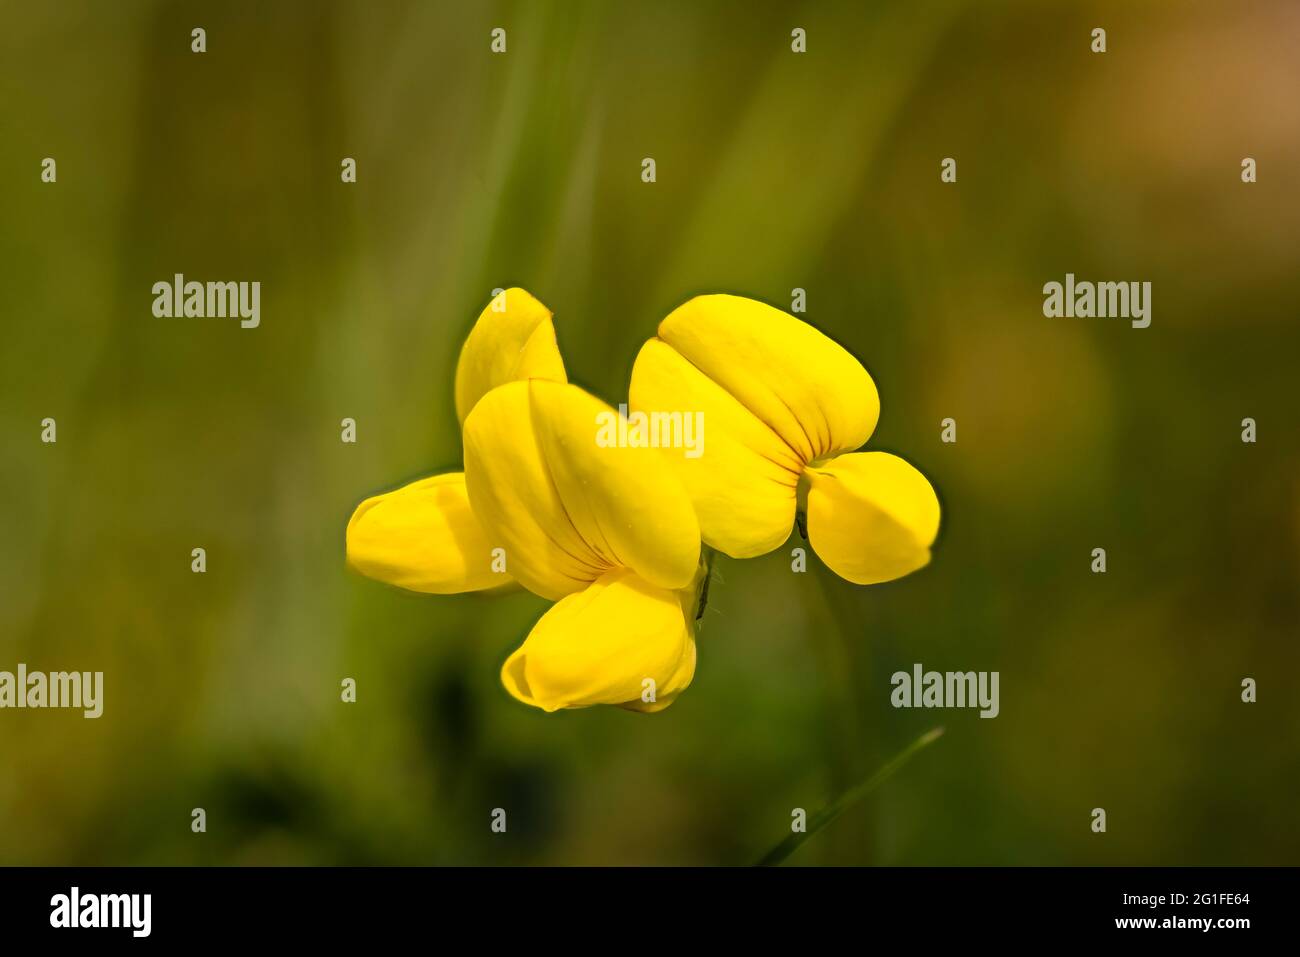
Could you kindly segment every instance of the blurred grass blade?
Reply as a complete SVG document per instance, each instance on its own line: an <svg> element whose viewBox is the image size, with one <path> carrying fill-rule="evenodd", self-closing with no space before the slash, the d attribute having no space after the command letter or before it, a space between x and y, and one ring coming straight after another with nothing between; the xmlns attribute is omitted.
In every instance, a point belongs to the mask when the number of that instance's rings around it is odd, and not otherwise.
<svg viewBox="0 0 1300 957"><path fill-rule="evenodd" d="M917 753L938 739L944 732L943 727L936 727L917 738L911 744L882 767L870 778L846 791L822 810L809 818L805 832L792 833L757 862L757 866L775 866L783 862L806 841L845 811L867 796L888 779Z"/></svg>

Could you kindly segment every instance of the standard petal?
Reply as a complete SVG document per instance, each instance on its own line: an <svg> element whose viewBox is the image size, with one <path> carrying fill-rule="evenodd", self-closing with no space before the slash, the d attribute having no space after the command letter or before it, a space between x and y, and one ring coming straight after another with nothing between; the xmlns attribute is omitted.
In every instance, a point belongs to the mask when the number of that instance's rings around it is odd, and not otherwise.
<svg viewBox="0 0 1300 957"><path fill-rule="evenodd" d="M567 381L564 365L558 348L550 310L524 289L515 287L501 292L484 308L464 343L457 366L454 391L458 419L462 422L479 399L493 388L511 381L537 377L562 382Z"/></svg>
<svg viewBox="0 0 1300 957"><path fill-rule="evenodd" d="M667 459L681 451L620 444L619 413L576 386L534 380L528 384L532 406L532 421L539 445L569 520L586 542L611 565L631 568L654 587L682 589L692 581L699 563L700 529L691 501Z"/></svg>
<svg viewBox="0 0 1300 957"><path fill-rule="evenodd" d="M538 443L528 382L512 382L491 391L478 402L463 424L465 473L470 502L481 525L505 549L508 569L526 589L554 601L584 588L609 569L609 561L583 538L570 518Z"/></svg>
<svg viewBox="0 0 1300 957"><path fill-rule="evenodd" d="M662 340L652 339L644 344L635 362L628 399L632 412L702 413L699 455L689 457L683 450L671 449L664 454L686 487L695 508L704 542L734 558L749 558L771 551L788 538L795 518L797 482L804 463L793 450L768 426Z"/></svg>
<svg viewBox="0 0 1300 957"><path fill-rule="evenodd" d="M609 407L575 386L540 380L503 385L483 398L464 422L464 440L467 483L476 514L485 527L505 543L512 572L523 585L541 596L556 599L585 587L613 566L632 568L653 585L665 588L684 588L695 575L699 552L699 527L688 496L659 449L599 445L603 415L617 415Z"/></svg>
<svg viewBox="0 0 1300 957"><path fill-rule="evenodd" d="M657 335L764 422L807 463L862 446L874 430L879 414L879 396L870 375L850 353L812 326L770 305L742 297L717 294L696 297L673 311L660 325Z"/></svg>
<svg viewBox="0 0 1300 957"><path fill-rule="evenodd" d="M657 711L668 706L693 679L696 657L694 635L677 593L654 587L628 569L612 569L585 590L562 599L538 621L521 647L506 660L500 675L506 688L516 699L549 712L609 703L641 711Z"/></svg>
<svg viewBox="0 0 1300 957"><path fill-rule="evenodd" d="M901 458L881 451L842 455L822 466L808 469L807 527L810 542L819 557L838 575L856 584L874 584L902 577L926 565L939 528L941 507L934 489L922 473Z"/></svg>
<svg viewBox="0 0 1300 957"><path fill-rule="evenodd" d="M358 506L348 524L346 534L347 561L364 575L411 590L439 594L451 594L499 587L511 583L510 575L493 571L493 545L474 516L468 501L463 473L455 472L422 479L393 491L367 499Z"/></svg>

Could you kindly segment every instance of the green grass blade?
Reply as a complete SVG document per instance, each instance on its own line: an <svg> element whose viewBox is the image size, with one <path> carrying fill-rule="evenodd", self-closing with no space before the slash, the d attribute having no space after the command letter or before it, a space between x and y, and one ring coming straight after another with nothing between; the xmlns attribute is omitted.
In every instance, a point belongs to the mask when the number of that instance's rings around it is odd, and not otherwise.
<svg viewBox="0 0 1300 957"><path fill-rule="evenodd" d="M916 754L939 738L944 732L943 727L937 727L920 736L868 779L844 792L827 806L809 818L805 832L791 833L757 862L758 866L773 866L782 863L807 840L817 833L846 810L867 796L887 780Z"/></svg>

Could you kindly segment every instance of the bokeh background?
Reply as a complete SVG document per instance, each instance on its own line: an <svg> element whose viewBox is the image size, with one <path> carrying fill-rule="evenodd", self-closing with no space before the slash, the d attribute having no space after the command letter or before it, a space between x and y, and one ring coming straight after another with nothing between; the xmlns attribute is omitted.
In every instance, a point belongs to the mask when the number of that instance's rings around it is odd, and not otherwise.
<svg viewBox="0 0 1300 957"><path fill-rule="evenodd" d="M1299 864L1300 431L1297 427L1300 11L1293 3L859 3L9 2L0 3L0 275L4 297L0 381L0 669L104 670L106 713L0 711L0 864L751 863L788 833L792 807L819 808L936 724L946 735L790 859L799 864ZM344 568L344 523L362 497L460 462L450 379L462 339L494 288L519 284L550 306L571 378L614 403L624 398L633 355L661 317L694 293L728 290L788 307L793 287L807 289L809 319L861 357L881 388L882 419L870 447L900 452L934 480L946 509L932 566L896 584L858 589L811 565L792 575L788 547L755 561L720 560L693 687L660 716L596 709L545 716L509 699L496 672L547 604L531 596L437 598L400 593ZM912 666L1001 672L1001 716L891 709L889 674ZM174 275L263 282L262 324L153 318L151 285ZM1042 317L1042 285L1071 271L1082 279L1152 281L1153 324ZM489 832L491 808L508 809L508 835ZM1108 549L1109 573L1090 573L1090 550ZM1108 53L1089 52L1092 27L1108 29ZM58 444L39 442L43 417L58 419ZM342 417L358 420L358 444L340 443ZM1258 419L1258 444L1240 442L1242 417ZM342 157L357 158L359 182L340 183ZM339 702L340 679L358 680L357 704ZM43 157L57 158L58 184L39 182ZM207 809L208 833L190 833L191 808ZM1259 183L1240 182L1244 156L1258 159ZM208 549L208 573L190 573L193 547ZM1107 808L1108 833L1091 833L1091 808ZM957 444L940 443L940 419L958 421ZM945 156L958 159L957 185L938 179ZM1258 704L1239 701L1245 676L1258 680ZM207 29L207 54L189 52L194 26ZM507 29L508 53L488 51L495 26ZM807 30L808 53L790 53L792 28ZM642 158L657 159L657 183L641 183Z"/></svg>

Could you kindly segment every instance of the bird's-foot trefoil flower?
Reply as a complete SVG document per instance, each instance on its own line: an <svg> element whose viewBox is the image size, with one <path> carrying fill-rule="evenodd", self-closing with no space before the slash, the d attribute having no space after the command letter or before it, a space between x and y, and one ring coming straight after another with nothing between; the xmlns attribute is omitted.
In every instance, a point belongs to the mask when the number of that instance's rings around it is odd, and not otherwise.
<svg viewBox="0 0 1300 957"><path fill-rule="evenodd" d="M592 426L610 407L567 382L549 311L523 289L510 289L497 296L483 311L461 350L454 389L456 409L464 430L466 469L422 479L360 503L347 526L348 563L366 575L410 590L441 594L483 590L517 583L555 602L501 669L504 687L519 700L548 711L609 703L640 711L662 711L692 681L695 665L694 611L703 582L698 524L685 490L656 449L601 448Z"/></svg>
<svg viewBox="0 0 1300 957"><path fill-rule="evenodd" d="M669 455L642 442L601 442L595 425L612 422L627 433L625 416L567 381L549 311L521 288L499 294L480 316L461 351L453 394L463 436L464 470L426 478L360 503L347 527L347 560L366 575L409 589L443 594L487 589L515 583L554 603L501 668L502 683L516 699L547 711L610 704L641 711L662 711L690 684L696 667L695 622L708 590L709 566L701 563L701 541L737 559L764 554L784 542L797 516L817 554L846 580L865 584L895 579L927 564L939 524L939 502L927 479L901 458L881 452L856 452L874 429L880 411L876 387L859 361L814 328L763 303L725 295L697 297L673 312L637 356L630 392L631 415L689 409L709 422L710 446L696 455Z"/></svg>
<svg viewBox="0 0 1300 957"><path fill-rule="evenodd" d="M656 711L668 706L690 682L695 670L694 603L700 580L700 530L691 502L664 454L657 449L599 445L594 438L593 423L611 408L576 386L539 379L501 385L479 400L463 425L466 484L473 513L490 540L499 543L510 557L512 575L528 590L556 602L502 667L502 681L513 696L547 711L611 703L635 710Z"/></svg>
<svg viewBox="0 0 1300 957"><path fill-rule="evenodd" d="M879 417L879 396L869 373L849 352L810 325L765 303L729 295L704 295L686 302L661 322L657 337L646 342L636 359L630 389L629 408L646 413L684 407L702 410L710 426L710 447L699 459L671 458L694 503L705 543L735 558L767 554L787 540L802 497L806 497L806 527L810 545L832 570L849 581L867 585L899 578L926 565L939 528L940 506L930 482L907 461L885 452L854 452L870 438Z"/></svg>

